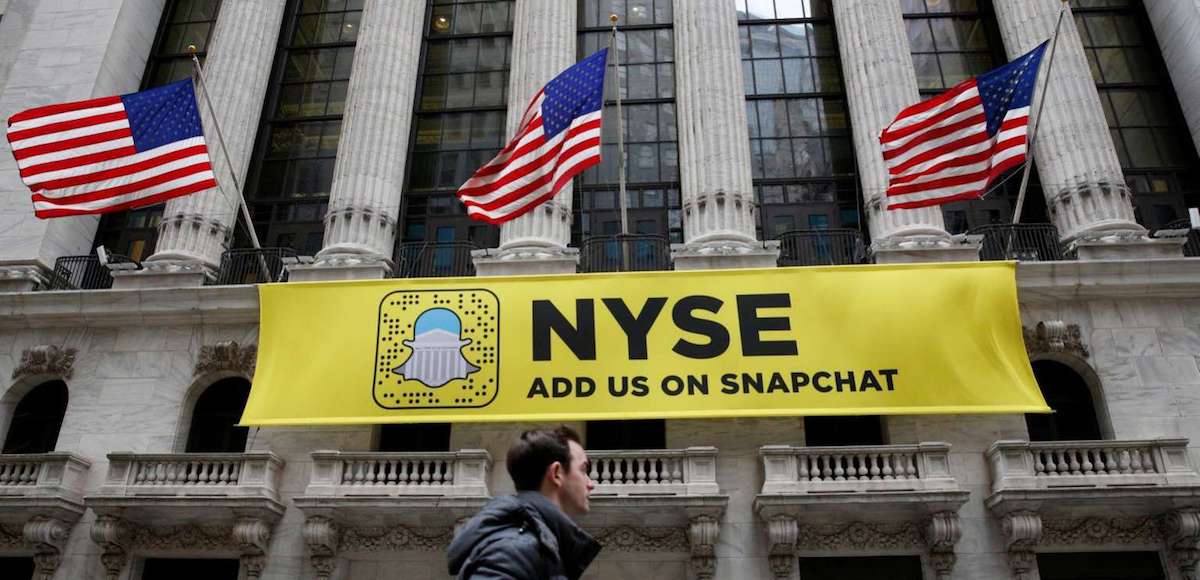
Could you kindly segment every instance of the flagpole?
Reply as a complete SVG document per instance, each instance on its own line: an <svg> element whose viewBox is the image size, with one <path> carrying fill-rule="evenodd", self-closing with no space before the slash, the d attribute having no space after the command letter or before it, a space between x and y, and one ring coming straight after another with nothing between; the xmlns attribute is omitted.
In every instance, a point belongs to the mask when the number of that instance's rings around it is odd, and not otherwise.
<svg viewBox="0 0 1200 580"><path fill-rule="evenodd" d="M623 126L622 103L620 79L620 53L616 43L618 15L614 13L609 15L612 26L610 41L610 50L614 55L614 77L616 84L616 105L618 148L618 173L619 199L621 215L621 235L628 235L628 226L625 171L625 156L623 138Z"/></svg>
<svg viewBox="0 0 1200 580"><path fill-rule="evenodd" d="M1032 124L1021 183L1012 221L1013 226L1019 223L1023 208L1032 166L1033 150L1038 134L1039 125L1048 91L1051 85L1051 75L1058 38L1064 18L1068 10L1069 0L1062 0L1059 16L1051 41L1050 52L1048 58L1046 78Z"/></svg>

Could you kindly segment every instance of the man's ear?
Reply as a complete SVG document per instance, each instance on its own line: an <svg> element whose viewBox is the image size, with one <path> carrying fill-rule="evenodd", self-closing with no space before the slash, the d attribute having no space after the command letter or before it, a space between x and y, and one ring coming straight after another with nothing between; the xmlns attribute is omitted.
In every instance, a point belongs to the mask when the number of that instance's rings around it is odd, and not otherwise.
<svg viewBox="0 0 1200 580"><path fill-rule="evenodd" d="M553 483L556 487L561 486L565 477L564 468L561 462L552 462L548 467L547 476L549 481Z"/></svg>

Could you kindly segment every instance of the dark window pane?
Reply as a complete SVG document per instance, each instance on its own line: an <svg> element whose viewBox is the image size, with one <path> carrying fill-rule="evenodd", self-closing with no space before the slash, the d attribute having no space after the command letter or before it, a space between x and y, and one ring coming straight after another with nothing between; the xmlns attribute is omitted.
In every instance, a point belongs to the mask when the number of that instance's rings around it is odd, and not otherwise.
<svg viewBox="0 0 1200 580"><path fill-rule="evenodd" d="M585 441L587 450L666 449L666 427L664 419L644 420L588 421L586 425Z"/></svg>
<svg viewBox="0 0 1200 580"><path fill-rule="evenodd" d="M68 390L64 381L57 380L44 383L32 389L22 397L15 407L4 442L3 454L11 454L45 453L54 451L68 403Z"/></svg>
<svg viewBox="0 0 1200 580"><path fill-rule="evenodd" d="M829 446L879 445L885 444L883 434L881 417L874 415L866 416L806 417L804 419L806 445L810 447Z"/></svg>
<svg viewBox="0 0 1200 580"><path fill-rule="evenodd" d="M397 424L381 425L380 430L377 451L388 452L445 452L450 450L451 423L427 423L425 424Z"/></svg>
<svg viewBox="0 0 1200 580"><path fill-rule="evenodd" d="M235 426L240 420L249 392L249 382L240 378L231 378L218 381L207 388L195 402L185 451L189 453L222 452L240 453L245 451L248 428Z"/></svg>

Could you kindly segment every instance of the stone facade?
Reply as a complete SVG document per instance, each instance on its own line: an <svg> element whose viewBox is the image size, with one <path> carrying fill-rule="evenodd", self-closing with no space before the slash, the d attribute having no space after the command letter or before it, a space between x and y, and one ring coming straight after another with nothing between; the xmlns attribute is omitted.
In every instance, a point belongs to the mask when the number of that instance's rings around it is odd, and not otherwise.
<svg viewBox="0 0 1200 580"><path fill-rule="evenodd" d="M1060 46L1068 88L1049 100L1059 119L1048 124L1039 164L1054 219L1080 249L1078 261L1020 263L1016 279L1030 360L1061 362L1081 376L1093 395L1103 441L1034 444L1022 415L886 417L882 447L807 448L803 418L667 420L665 449L596 452L600 490L585 524L606 547L585 578L798 579L798 557L904 555L919 558L925 578L1037 579L1036 553L1146 550L1160 554L1167 579L1196 580L1200 545L1200 260L1174 255L1138 229L1074 34ZM0 557L32 557L38 578L138 580L146 558L218 557L239 560L243 579L446 578L444 551L457 525L489 497L513 491L503 463L508 443L529 424L455 424L448 452L390 460L439 462L447 480L415 490L404 482L382 481L379 494L355 494L342 466L348 461L375 462L376 426L252 429L244 453L183 455L195 402L208 386L226 378L253 379L259 315L255 286L196 286L198 279L100 290L33 292L57 256L86 253L96 228L94 217L40 222L31 217L10 155L0 157L0 397L0 436L6 432L20 398L45 381L64 380L70 399L53 453L0 456ZM674 4L681 138L687 243L675 250L683 268L771 265L776 250L755 239L735 19L724 2L679 0ZM8 0L0 27L0 114L36 104L132 91L139 82L163 0ZM891 214L878 210L884 174L872 136L900 107L918 97L897 7L889 0L834 0L865 200L880 262L977 259L977 247L946 234L939 212ZM396 230L402 173L339 159L324 263L293 269L316 278L377 276L386 269ZM412 86L396 89L363 73L412 76L417 44L366 22L358 47L344 136L348 154L397 159L411 129ZM518 265L477 260L481 274L549 272L571 264L569 200L561 199L547 211L513 224L504 232ZM571 34L535 36L529 14L543 1L517 0L519 55L510 108L570 59ZM1182 99L1193 97L1196 29L1170 23L1195 21L1194 1L1173 12L1150 9ZM1009 54L1024 52L1053 25L1057 0L994 0ZM906 477L819 481L801 474L815 455L848 466L864 453L890 457ZM616 476L601 466L616 459L678 465L681 475L652 485ZM257 35L225 12L218 22L211 67L223 45L273 47L276 30ZM364 17L411 24L418 11L387 0L368 0ZM284 0L244 0L245 17L278 23ZM262 76L264 56L239 49L237 56ZM225 230L191 257L212 260ZM242 167L253 135L246 133L234 164ZM555 27L574 19L573 9L554 13ZM263 92L252 83L230 88L239 94ZM179 202L179 215L208 211ZM237 113L257 118L260 102Z"/></svg>

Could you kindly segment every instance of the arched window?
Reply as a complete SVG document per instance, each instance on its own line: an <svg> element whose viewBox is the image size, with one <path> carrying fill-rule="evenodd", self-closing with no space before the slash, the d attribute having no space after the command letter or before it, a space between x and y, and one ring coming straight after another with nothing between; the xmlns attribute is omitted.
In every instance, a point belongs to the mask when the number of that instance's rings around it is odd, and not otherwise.
<svg viewBox="0 0 1200 580"><path fill-rule="evenodd" d="M806 445L811 447L826 446L846 446L879 445L885 444L881 417L877 415L867 415L865 416L813 416L804 418Z"/></svg>
<svg viewBox="0 0 1200 580"><path fill-rule="evenodd" d="M1032 368L1038 384L1049 407L1054 410L1054 414L1027 414L1026 419L1031 441L1097 440L1102 438L1098 416L1091 392L1084 378L1068 366L1056 361L1042 360L1032 362Z"/></svg>
<svg viewBox="0 0 1200 580"><path fill-rule="evenodd" d="M449 451L451 427L451 423L430 423L426 424L389 424L380 426L378 443L375 450L386 452L442 452Z"/></svg>
<svg viewBox="0 0 1200 580"><path fill-rule="evenodd" d="M647 419L645 420L622 420L588 421L586 425L585 443L588 450L666 449L666 430L665 419Z"/></svg>
<svg viewBox="0 0 1200 580"><path fill-rule="evenodd" d="M233 452L245 452L248 428L236 426L243 412L250 389L249 381L241 378L228 378L216 382L209 386L197 400L194 407L185 451L190 453Z"/></svg>
<svg viewBox="0 0 1200 580"><path fill-rule="evenodd" d="M43 383L27 393L16 406L4 443L3 454L13 454L47 453L54 450L65 413L68 400L67 386L62 380L54 380Z"/></svg>

